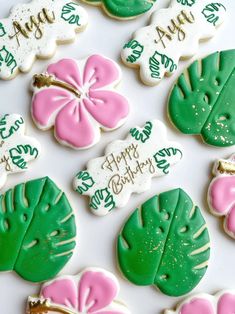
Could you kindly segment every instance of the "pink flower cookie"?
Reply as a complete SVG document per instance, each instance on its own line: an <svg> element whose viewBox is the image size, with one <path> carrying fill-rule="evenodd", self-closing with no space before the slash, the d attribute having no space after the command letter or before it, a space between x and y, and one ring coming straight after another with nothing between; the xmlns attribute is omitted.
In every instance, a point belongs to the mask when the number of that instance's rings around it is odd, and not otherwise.
<svg viewBox="0 0 235 314"><path fill-rule="evenodd" d="M82 272L75 276L68 276L60 277L42 286L39 298L35 298L29 297L27 312L28 314L37 313L52 312L68 314L84 314L88 313L99 314L130 314L130 312L124 304L119 301L114 300L119 292L119 284L114 275L102 269L96 268L87 268Z"/></svg>
<svg viewBox="0 0 235 314"><path fill-rule="evenodd" d="M82 149L90 147L96 144L100 138L100 129L107 131L113 130L121 126L125 121L129 112L129 103L125 97L115 91L114 88L121 80L121 70L117 64L113 61L100 55L93 55L84 60L63 59L56 63L49 66L46 73L34 76L33 84L32 117L38 127L43 130L47 130L54 126L55 137L61 143L76 149Z"/></svg>
<svg viewBox="0 0 235 314"><path fill-rule="evenodd" d="M163 314L231 314L235 313L235 290L225 290L227 291L222 291L214 296L207 294L201 294L191 297L187 299L177 306L176 310L166 310Z"/></svg>
<svg viewBox="0 0 235 314"><path fill-rule="evenodd" d="M230 236L235 239L235 155L233 155L227 160L218 160L215 164L213 171L215 177L212 181L209 187L208 196L208 202L212 213L217 216L225 216L224 225L225 232Z"/></svg>

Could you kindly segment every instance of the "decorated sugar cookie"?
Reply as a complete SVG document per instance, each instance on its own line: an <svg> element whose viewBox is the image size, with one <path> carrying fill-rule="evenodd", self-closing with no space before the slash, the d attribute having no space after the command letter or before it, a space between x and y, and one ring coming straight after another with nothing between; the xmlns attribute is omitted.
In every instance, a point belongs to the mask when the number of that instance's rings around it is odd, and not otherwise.
<svg viewBox="0 0 235 314"><path fill-rule="evenodd" d="M61 44L73 41L77 32L81 31L86 27L88 20L86 11L81 7L77 1L61 0L33 0L29 3L25 4L19 4L13 7L8 18L0 20L0 78L5 80L14 78L19 72L27 72L31 69L32 65L37 57L45 59L53 56L56 50L57 44Z"/></svg>
<svg viewBox="0 0 235 314"><path fill-rule="evenodd" d="M235 290L225 290L216 294L215 296L207 294L200 294L192 296L187 299L177 306L176 310L166 310L163 314L233 314L235 310Z"/></svg>
<svg viewBox="0 0 235 314"><path fill-rule="evenodd" d="M131 19L136 17L150 10L156 1L157 0L133 0L129 1L125 0L82 0L85 2L90 4L99 6L103 7L103 8L107 14L114 18L119 19Z"/></svg>
<svg viewBox="0 0 235 314"><path fill-rule="evenodd" d="M166 295L173 296L180 296L189 293L200 281L206 272L210 253L210 240L206 224L199 208L194 205L190 197L182 189L175 189L160 194L150 199L134 211L124 226L118 238L117 249L117 254L120 268L125 277L134 284L142 286L154 286Z"/></svg>
<svg viewBox="0 0 235 314"><path fill-rule="evenodd" d="M212 213L217 216L225 216L224 224L224 228L226 232L230 236L235 239L235 155L232 155L229 159L225 160L224 159L218 160L215 164L213 169L213 173L215 177L212 181L209 187L208 196L208 202Z"/></svg>
<svg viewBox="0 0 235 314"><path fill-rule="evenodd" d="M71 257L75 244L76 228L75 221L72 209L66 196L56 185L50 178L46 177L19 184L5 193L6 194L0 196L1 200L0 205L0 271L14 271L24 279L33 282L41 282L52 278L58 274Z"/></svg>
<svg viewBox="0 0 235 314"><path fill-rule="evenodd" d="M121 79L121 68L113 61L100 55L93 55L84 60L63 59L56 63L49 66L46 72L42 74L34 76L33 84L32 117L38 127L44 131L54 126L54 131L56 139L61 143L76 149L82 149L90 147L96 144L100 138L101 129L105 131L111 131L121 126L125 121L129 112L129 104L126 98L117 92L115 88Z"/></svg>
<svg viewBox="0 0 235 314"><path fill-rule="evenodd" d="M116 299L120 289L119 284L115 276L109 272L99 268L88 268L75 276L67 276L59 277L50 282L43 284L39 297L29 297L27 309L27 314L39 314L51 312L67 314L79 314L83 313L104 314L130 314L130 312L125 305Z"/></svg>
<svg viewBox="0 0 235 314"><path fill-rule="evenodd" d="M207 144L222 147L235 145L235 108L234 104L235 100L235 91L234 87L235 81L235 50L226 50L228 51L217 52L201 60L195 61L185 72L181 74L178 80L174 86L169 99L169 116L175 126L182 132L186 134L191 134L200 135Z"/></svg>
<svg viewBox="0 0 235 314"><path fill-rule="evenodd" d="M149 121L142 127L137 127L130 130L129 134L125 140L115 141L108 145L105 152L105 156L91 160L87 166L87 170L81 171L77 174L73 182L74 188L79 194L89 196L90 200L89 206L93 214L103 216L109 213L115 208L120 208L126 205L132 193L140 193L149 189L151 185L151 178L165 175L170 172L172 166L181 160L183 154L181 146L177 143L171 142L167 139L166 128L164 124L158 120Z"/></svg>
<svg viewBox="0 0 235 314"><path fill-rule="evenodd" d="M226 8L222 1L215 2L208 0L202 0L198 1L192 0L172 0L169 8L155 11L152 15L151 21L149 26L142 28L135 32L132 39L124 45L121 55L124 63L131 67L136 67L140 68L140 76L142 81L148 85L156 85L161 81L165 74L168 75L172 74L177 70L179 61L183 57L191 57L198 52L199 41L207 39L215 35L217 27L221 25L226 16Z"/></svg>
<svg viewBox="0 0 235 314"><path fill-rule="evenodd" d="M26 171L28 168L28 163L38 158L40 153L41 147L37 140L31 137L25 136L25 130L26 126L23 117L17 114L5 114L0 120L0 188L2 188L6 181L7 175L19 172Z"/></svg>

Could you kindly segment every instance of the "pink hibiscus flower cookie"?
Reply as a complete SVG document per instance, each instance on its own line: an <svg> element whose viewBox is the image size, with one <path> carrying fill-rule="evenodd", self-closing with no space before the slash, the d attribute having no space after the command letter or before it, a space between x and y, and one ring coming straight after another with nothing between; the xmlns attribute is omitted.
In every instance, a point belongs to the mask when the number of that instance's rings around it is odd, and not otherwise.
<svg viewBox="0 0 235 314"><path fill-rule="evenodd" d="M214 166L213 173L215 177L212 181L209 187L208 196L208 203L210 207L212 213L217 216L225 216L224 225L225 230L228 235L235 239L235 153L227 160L222 159L217 161Z"/></svg>
<svg viewBox="0 0 235 314"><path fill-rule="evenodd" d="M226 290L220 292L214 296L207 294L200 294L189 298L184 301L180 304L178 306L175 311L173 310L166 310L163 314L231 314L235 313L235 290Z"/></svg>
<svg viewBox="0 0 235 314"><path fill-rule="evenodd" d="M124 304L116 300L115 299L119 292L119 283L114 275L102 269L96 268L87 268L82 272L75 276L63 276L43 285L40 294L38 298L29 297L27 305L27 314L39 314L51 312L67 314L84 314L88 313L95 314L130 314L130 312Z"/></svg>
<svg viewBox="0 0 235 314"><path fill-rule="evenodd" d="M125 121L129 112L129 104L126 98L114 90L114 89L121 79L121 68L113 61L100 55L93 55L84 60L63 59L56 63L49 66L46 73L34 76L33 83L32 115L33 119L38 127L43 130L47 130L54 126L54 131L56 139L61 143L76 149L81 149L88 148L94 145L99 141L101 129L105 131L111 131L121 126Z"/></svg>

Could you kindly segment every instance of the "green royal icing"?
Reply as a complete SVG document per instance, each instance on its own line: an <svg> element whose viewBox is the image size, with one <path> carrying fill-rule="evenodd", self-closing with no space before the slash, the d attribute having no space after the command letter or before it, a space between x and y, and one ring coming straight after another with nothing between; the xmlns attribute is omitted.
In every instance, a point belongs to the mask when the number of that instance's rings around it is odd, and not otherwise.
<svg viewBox="0 0 235 314"><path fill-rule="evenodd" d="M7 121L7 116L8 118L9 114L7 114L1 119L0 120L0 137L4 140L5 140L12 136L20 127L20 126L24 124L24 120L21 116L19 119L14 120L12 124L9 123L9 121Z"/></svg>
<svg viewBox="0 0 235 314"><path fill-rule="evenodd" d="M235 50L226 50L228 51L217 52L200 61L196 61L180 76L171 93L169 100L169 116L176 127L182 132L186 134L200 134L206 143L211 145L224 147L235 145L235 87Z"/></svg>
<svg viewBox="0 0 235 314"><path fill-rule="evenodd" d="M91 198L90 205L89 203L90 208L97 210L104 207L105 208L109 210L107 211L110 211L116 207L115 202L113 196L109 190L108 188L103 188L105 189L97 190Z"/></svg>
<svg viewBox="0 0 235 314"><path fill-rule="evenodd" d="M164 294L171 296L180 296L190 292L200 281L204 275L207 269L207 264L210 254L210 241L208 231L205 224L205 221L198 207L193 205L192 201L188 195L181 189L175 189L161 194L150 199L142 205L140 209L136 209L126 223L118 238L117 251L119 263L121 269L126 278L135 284L144 286L153 285L160 289Z"/></svg>
<svg viewBox="0 0 235 314"><path fill-rule="evenodd" d="M131 40L131 41L124 45L123 49L130 49L131 53L126 59L127 62L134 63L140 58L144 50L144 46L139 43L139 42L135 40Z"/></svg>
<svg viewBox="0 0 235 314"><path fill-rule="evenodd" d="M28 144L24 145L17 145L17 146L10 149L9 152L12 163L18 167L19 168L23 170L27 169L28 164L26 160L25 162L25 156L29 155L34 157L34 159L36 159L39 153L38 149Z"/></svg>
<svg viewBox="0 0 235 314"><path fill-rule="evenodd" d="M81 195L82 195L86 192L92 187L93 187L95 183L93 179L87 171L81 171L77 174L76 179L77 179L79 183L76 188L76 191Z"/></svg>
<svg viewBox="0 0 235 314"><path fill-rule="evenodd" d="M195 4L196 0L177 0L177 2L183 5L187 6L191 6Z"/></svg>
<svg viewBox="0 0 235 314"><path fill-rule="evenodd" d="M170 148L165 148L160 150L153 156L156 163L156 166L163 171L164 174L168 174L169 172L170 167L170 163L168 162L168 158L172 156L174 156L178 154L182 157L183 155L182 151L178 149L173 147L168 147Z"/></svg>
<svg viewBox="0 0 235 314"><path fill-rule="evenodd" d="M172 73L177 70L177 66L171 58L164 54L162 54L157 51L155 51L154 55L149 58L149 69L151 73L151 77L156 78L160 78L161 76L160 69L162 69L162 64L166 70L167 68L169 72Z"/></svg>
<svg viewBox="0 0 235 314"><path fill-rule="evenodd" d="M13 55L10 51L9 52L5 46L3 46L0 50L0 73L1 71L2 66L6 66L12 74L17 67L17 63L14 56Z"/></svg>
<svg viewBox="0 0 235 314"><path fill-rule="evenodd" d="M79 6L77 3L71 2L69 3L67 3L62 9L61 18L70 24L76 24L78 26L80 26L79 20L80 22L80 17L77 13L76 15L76 11Z"/></svg>
<svg viewBox="0 0 235 314"><path fill-rule="evenodd" d="M0 22L0 37L4 37L6 34L6 32L3 24Z"/></svg>
<svg viewBox="0 0 235 314"><path fill-rule="evenodd" d="M47 280L56 276L68 261L72 255L72 251L75 246L76 227L72 209L64 193L49 178L45 177L40 179L29 181L26 183L20 184L9 190L5 194L0 196L0 271L14 271L27 281L38 282Z"/></svg>
<svg viewBox="0 0 235 314"><path fill-rule="evenodd" d="M107 12L111 15L115 17L122 18L132 18L142 14L150 10L155 2L157 1L155 0L134 0L130 1L124 0L84 0L85 2L93 4L102 4Z"/></svg>
<svg viewBox="0 0 235 314"><path fill-rule="evenodd" d="M149 121L145 124L144 128L132 128L130 131L130 133L134 139L135 138L138 141L142 141L140 142L144 143L150 138L152 131L153 126L151 122Z"/></svg>
<svg viewBox="0 0 235 314"><path fill-rule="evenodd" d="M202 12L202 13L209 23L212 23L215 27L220 17L220 8L223 7L226 12L226 9L224 5L220 3L212 3L207 5L206 5Z"/></svg>

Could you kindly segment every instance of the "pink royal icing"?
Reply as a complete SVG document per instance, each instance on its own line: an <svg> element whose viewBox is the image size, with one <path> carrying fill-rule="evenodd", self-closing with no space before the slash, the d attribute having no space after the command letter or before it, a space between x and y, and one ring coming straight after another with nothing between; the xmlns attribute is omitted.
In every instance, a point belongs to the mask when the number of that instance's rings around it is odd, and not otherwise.
<svg viewBox="0 0 235 314"><path fill-rule="evenodd" d="M235 312L235 295L233 294L231 294L227 293L229 294L224 294L220 299L218 303L218 310L217 308L218 314L234 314Z"/></svg>
<svg viewBox="0 0 235 314"><path fill-rule="evenodd" d="M214 314L214 311L212 305L208 300L202 299L195 299L182 306L182 308L180 314Z"/></svg>
<svg viewBox="0 0 235 314"><path fill-rule="evenodd" d="M100 269L89 269L76 276L62 277L44 285L41 290L40 298L48 299L54 304L60 305L73 310L77 313L109 314L129 314L127 308L122 305L116 305L116 302L113 302L119 291L119 286L117 280L112 274Z"/></svg>
<svg viewBox="0 0 235 314"><path fill-rule="evenodd" d="M188 299L180 304L175 311L169 310L165 310L165 314L235 314L235 290L228 290L226 291L222 291L214 296L206 294L201 294Z"/></svg>
<svg viewBox="0 0 235 314"><path fill-rule="evenodd" d="M229 170L234 164L234 155L230 159L226 160L221 160L215 164L215 171L216 178L213 179L210 185L208 195L208 201L212 211L215 215L224 216L226 217L225 222L225 231L231 236L235 238L235 175L233 172L229 172ZM218 167L221 168L219 171ZM225 168L223 171L223 167Z"/></svg>
<svg viewBox="0 0 235 314"><path fill-rule="evenodd" d="M34 86L34 95L32 103L32 116L39 128L47 129L55 125L55 135L58 140L77 149L90 147L98 141L100 136L100 128L107 130L111 130L120 126L126 118L129 112L129 105L127 99L113 90L120 80L120 69L116 63L111 60L99 55L91 55L85 62L81 62L71 59L64 59L48 67L47 72L41 76L51 76L53 82L42 86ZM63 84L58 87L58 82Z"/></svg>

